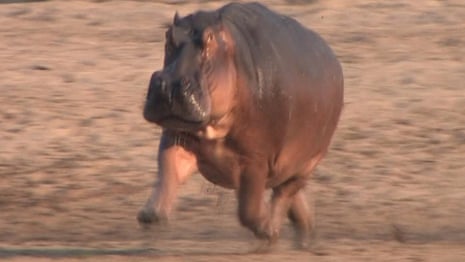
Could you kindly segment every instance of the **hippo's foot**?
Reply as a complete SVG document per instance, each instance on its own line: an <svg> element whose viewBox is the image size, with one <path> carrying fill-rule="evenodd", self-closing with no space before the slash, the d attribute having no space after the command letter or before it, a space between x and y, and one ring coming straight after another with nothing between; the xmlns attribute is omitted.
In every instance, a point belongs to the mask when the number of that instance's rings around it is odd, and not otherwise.
<svg viewBox="0 0 465 262"><path fill-rule="evenodd" d="M310 244L308 240L309 239L305 239L297 238L294 241L294 248L298 250L309 250L310 248Z"/></svg>
<svg viewBox="0 0 465 262"><path fill-rule="evenodd" d="M276 240L272 241L268 239L256 239L257 242L251 250L251 253L261 254L268 253L272 252L276 246Z"/></svg>
<svg viewBox="0 0 465 262"><path fill-rule="evenodd" d="M266 223L264 223L266 224L255 231L254 231L256 238L257 236L258 243L254 249L253 248L253 253L267 253L272 251L276 245L279 235L279 230L274 229L270 224Z"/></svg>
<svg viewBox="0 0 465 262"><path fill-rule="evenodd" d="M301 231L296 231L296 234L294 238L294 248L298 250L307 251L312 251L313 248L316 247L317 243L316 235L315 230L311 230L310 232L303 230Z"/></svg>
<svg viewBox="0 0 465 262"><path fill-rule="evenodd" d="M296 230L295 235L293 241L293 245L295 249L300 250L308 250L310 245L310 241L309 237L308 232L302 231L304 232Z"/></svg>
<svg viewBox="0 0 465 262"><path fill-rule="evenodd" d="M168 220L167 216L162 215L156 212L154 209L145 207L138 212L137 219L140 225L144 227L147 227L154 224L167 224Z"/></svg>

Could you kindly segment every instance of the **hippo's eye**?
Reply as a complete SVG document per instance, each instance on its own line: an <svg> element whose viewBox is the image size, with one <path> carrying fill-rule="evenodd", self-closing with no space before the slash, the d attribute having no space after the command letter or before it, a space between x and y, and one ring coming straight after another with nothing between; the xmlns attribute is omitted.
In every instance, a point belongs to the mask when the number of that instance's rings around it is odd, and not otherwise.
<svg viewBox="0 0 465 262"><path fill-rule="evenodd" d="M200 48L202 45L202 39L201 32L199 30L195 29L191 29L189 33L190 37L195 45L199 46Z"/></svg>

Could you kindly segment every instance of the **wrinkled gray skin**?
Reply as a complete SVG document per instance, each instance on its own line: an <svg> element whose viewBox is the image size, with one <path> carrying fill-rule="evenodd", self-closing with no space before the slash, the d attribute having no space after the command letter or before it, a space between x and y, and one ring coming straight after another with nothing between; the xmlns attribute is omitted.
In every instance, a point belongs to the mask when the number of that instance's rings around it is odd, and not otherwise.
<svg viewBox="0 0 465 262"><path fill-rule="evenodd" d="M180 19L177 15L167 33L164 67L152 75L144 111L145 119L162 127L163 131L159 149L159 173L151 195L137 217L144 225L169 219L178 188L193 172L198 171L210 182L236 191L238 199L238 216L241 224L249 229L259 238L271 245L277 240L282 222L286 215L292 222L296 230L296 243L305 247L313 224L313 217L304 197L303 189L309 176L327 151L339 119L343 103L343 78L341 66L327 44L314 32L305 28L293 19L275 13L260 4L228 4L214 12L198 12ZM264 192L271 187L273 191L269 206L265 204Z"/></svg>

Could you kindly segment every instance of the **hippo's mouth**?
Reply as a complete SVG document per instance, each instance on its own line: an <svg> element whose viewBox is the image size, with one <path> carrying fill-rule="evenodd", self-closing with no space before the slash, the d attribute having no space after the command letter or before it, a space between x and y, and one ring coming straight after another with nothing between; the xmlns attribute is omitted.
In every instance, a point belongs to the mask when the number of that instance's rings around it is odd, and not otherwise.
<svg viewBox="0 0 465 262"><path fill-rule="evenodd" d="M205 121L187 119L179 116L170 114L162 117L154 122L158 125L164 128L177 130L181 131L185 131L196 130L200 128L204 125Z"/></svg>
<svg viewBox="0 0 465 262"><path fill-rule="evenodd" d="M187 119L174 115L169 115L162 118L158 121L161 125L165 123L179 122L182 123L194 125L199 125L203 123L203 121L195 120L191 120Z"/></svg>
<svg viewBox="0 0 465 262"><path fill-rule="evenodd" d="M164 128L184 131L195 130L202 127L208 120L208 115L202 112L197 114L198 111L187 110L183 110L180 112L175 112L165 103L160 102L156 103L148 100L145 106L143 115L145 119L149 122L154 123Z"/></svg>

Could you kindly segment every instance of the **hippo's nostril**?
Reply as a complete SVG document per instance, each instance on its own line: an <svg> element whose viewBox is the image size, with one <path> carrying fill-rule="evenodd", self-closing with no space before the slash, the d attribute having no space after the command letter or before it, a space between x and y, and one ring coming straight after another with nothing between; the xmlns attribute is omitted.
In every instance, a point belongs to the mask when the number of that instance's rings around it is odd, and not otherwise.
<svg viewBox="0 0 465 262"><path fill-rule="evenodd" d="M165 81L162 79L158 79L158 87L159 87L162 94L166 94L167 90L166 91L167 87L166 81Z"/></svg>
<svg viewBox="0 0 465 262"><path fill-rule="evenodd" d="M159 77L155 78L154 78L151 83L152 89L159 89L161 91L162 89L164 84L163 83L164 81Z"/></svg>

